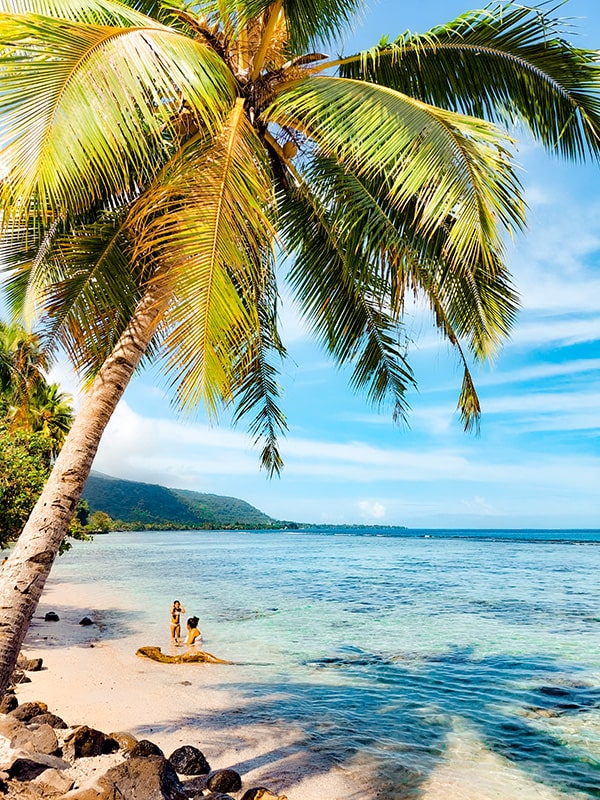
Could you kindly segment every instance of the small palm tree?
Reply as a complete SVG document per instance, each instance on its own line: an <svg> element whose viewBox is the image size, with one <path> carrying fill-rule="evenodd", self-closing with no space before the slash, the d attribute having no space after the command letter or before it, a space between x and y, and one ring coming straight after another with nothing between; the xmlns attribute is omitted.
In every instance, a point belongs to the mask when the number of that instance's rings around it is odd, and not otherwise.
<svg viewBox="0 0 600 800"><path fill-rule="evenodd" d="M0 321L0 400L2 416L16 425L21 425L26 417L30 398L37 388L45 384L45 372L48 367L47 353L43 349L39 336L29 333L18 323L6 324Z"/></svg>
<svg viewBox="0 0 600 800"><path fill-rule="evenodd" d="M36 386L28 405L28 412L27 429L34 433L38 432L43 434L50 441L50 455L52 459L56 458L68 434L73 422L74 417L72 399L69 395L61 391L58 384L49 384L45 382Z"/></svg>
<svg viewBox="0 0 600 800"><path fill-rule="evenodd" d="M5 688L26 629L92 463L103 429L144 353L162 358L182 408L190 408L203 398L212 412L222 403L234 403L236 419L251 414L250 429L263 446L263 464L273 473L282 467L276 440L285 423L279 407L275 363L284 350L277 333L275 251L291 255L289 280L314 331L339 364L353 364L352 383L377 404L390 400L396 417L406 414L406 390L414 381L405 353L402 318L405 299L415 293L427 299L435 324L454 347L465 370L459 405L465 427L476 424L480 411L467 360L488 358L509 331L518 305L503 255L504 236L524 223L524 208L512 158L513 140L493 123L522 122L547 149L572 160L599 152L600 113L596 54L573 47L562 36L560 24L539 11L508 4L469 14L424 35L408 35L338 60L324 55L363 4L358 0L203 0L191 5L176 0L164 5L148 0L0 0L0 143L6 176L0 193L6 258L13 267L10 295L14 306L42 313L49 343L61 343L92 384L43 494L5 569L10 578L1 590L0 692Z"/></svg>

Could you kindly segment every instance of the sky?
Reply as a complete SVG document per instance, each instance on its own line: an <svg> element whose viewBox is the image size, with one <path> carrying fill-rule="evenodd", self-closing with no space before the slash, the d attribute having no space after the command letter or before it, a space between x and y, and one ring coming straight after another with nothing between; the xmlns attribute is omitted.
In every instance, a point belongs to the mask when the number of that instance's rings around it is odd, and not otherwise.
<svg viewBox="0 0 600 800"><path fill-rule="evenodd" d="M523 305L511 336L493 362L473 370L483 409L480 435L464 434L456 409L461 382L460 365L427 316L412 310L405 320L414 343L408 355L418 381L418 390L411 393L408 426L394 426L389 411L376 412L348 387L348 373L338 370L306 329L286 289L282 293L281 323L288 356L282 368L283 405L290 430L281 444L285 467L281 478L269 479L259 465L259 455L242 426L208 425L201 413L195 420L179 418L173 410L163 377L151 368L133 380L108 427L93 468L116 477L239 497L278 519L317 523L402 525L417 528L600 528L600 164L568 165L550 158L525 137L521 141L518 156L528 209L528 230L509 244L507 257ZM368 13L343 48L348 53L375 44L384 33L392 38L407 29L420 32L480 5L449 0L371 0ZM571 19L576 32L570 37L583 47L600 48L600 3L596 0L568 0L557 13ZM66 390L77 391L65 364L53 372Z"/></svg>

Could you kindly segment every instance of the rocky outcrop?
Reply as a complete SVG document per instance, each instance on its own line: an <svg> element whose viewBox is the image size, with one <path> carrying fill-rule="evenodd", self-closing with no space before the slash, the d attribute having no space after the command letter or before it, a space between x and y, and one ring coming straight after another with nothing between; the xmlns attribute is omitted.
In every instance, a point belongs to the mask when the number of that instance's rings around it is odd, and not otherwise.
<svg viewBox="0 0 600 800"><path fill-rule="evenodd" d="M32 671L36 672L41 670L43 666L43 659L39 658L29 659L21 653L18 657L17 662L17 669L25 671Z"/></svg>
<svg viewBox="0 0 600 800"><path fill-rule="evenodd" d="M240 800L287 800L286 795L277 795L273 793L265 787L255 787L246 791Z"/></svg>
<svg viewBox="0 0 600 800"><path fill-rule="evenodd" d="M136 800L240 800L242 776L233 769L220 769L212 771L203 753L192 744L181 746L167 760L159 746L148 740L138 740L130 734L123 732L108 734L84 725L71 728L59 717L51 713L43 702L22 703L7 714L0 714L0 793L10 800ZM246 790L241 800L287 800L286 796L274 794L264 786Z"/></svg>
<svg viewBox="0 0 600 800"><path fill-rule="evenodd" d="M138 741L131 750L129 754L131 758L147 758L153 756L157 756L164 757L164 754L160 747L154 743L143 738L142 740Z"/></svg>
<svg viewBox="0 0 600 800"><path fill-rule="evenodd" d="M17 706L14 710L10 712L15 719L26 722L31 721L34 717L48 712L48 706L44 703L36 701L32 702L27 702Z"/></svg>

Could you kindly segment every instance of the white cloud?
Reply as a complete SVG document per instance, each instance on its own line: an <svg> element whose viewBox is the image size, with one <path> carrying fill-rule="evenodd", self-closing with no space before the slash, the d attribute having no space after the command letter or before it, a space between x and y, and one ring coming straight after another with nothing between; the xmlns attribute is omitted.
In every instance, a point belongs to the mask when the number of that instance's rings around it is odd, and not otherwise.
<svg viewBox="0 0 600 800"><path fill-rule="evenodd" d="M386 515L386 509L384 505L376 501L364 500L358 502L358 508L362 519L369 521L377 520L378 521L382 520Z"/></svg>
<svg viewBox="0 0 600 800"><path fill-rule="evenodd" d="M486 450L477 455L476 445L470 449L418 448L385 448L362 442L337 442L292 437L282 440L282 450L286 467L284 479L304 479L332 485L337 482L370 484L377 483L455 482L504 484L517 483L579 488L600 485L600 459L589 457L542 457L534 452L519 455L517 464L512 459L494 458ZM167 420L142 418L121 402L107 430L94 465L95 469L115 476L165 484L182 488L200 489L216 476L232 476L232 481L244 476L258 476L258 452L251 447L245 434L223 428L217 429L202 425L189 425Z"/></svg>
<svg viewBox="0 0 600 800"><path fill-rule="evenodd" d="M495 508L482 497L477 495L468 499L464 499L461 504L466 512L479 516L494 516L498 513Z"/></svg>

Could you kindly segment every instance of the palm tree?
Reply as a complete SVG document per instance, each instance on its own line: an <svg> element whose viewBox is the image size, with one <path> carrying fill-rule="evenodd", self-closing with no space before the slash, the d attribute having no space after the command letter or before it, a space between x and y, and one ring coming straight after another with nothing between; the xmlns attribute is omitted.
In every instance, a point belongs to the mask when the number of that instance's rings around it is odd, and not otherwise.
<svg viewBox="0 0 600 800"><path fill-rule="evenodd" d="M73 419L72 399L60 390L59 384L49 384L45 376L49 366L49 355L43 347L40 337L34 333L30 333L18 323L6 324L0 321L0 417L6 421L10 429L17 429L32 433L42 433L50 442L49 450L51 459L56 457L70 429Z"/></svg>
<svg viewBox="0 0 600 800"><path fill-rule="evenodd" d="M29 332L18 323L7 324L0 321L0 412L8 421L20 427L28 413L28 406L30 398L37 389L45 384L45 372L48 367L48 358L38 335Z"/></svg>
<svg viewBox="0 0 600 800"><path fill-rule="evenodd" d="M42 433L50 443L50 458L56 459L72 425L74 417L72 399L69 395L61 391L57 383L49 384L45 381L36 387L29 401L26 429L34 433Z"/></svg>
<svg viewBox="0 0 600 800"><path fill-rule="evenodd" d="M414 381L406 356L402 317L407 296L424 296L438 328L454 347L465 371L459 406L465 427L477 424L480 408L468 367L470 357L485 360L508 334L518 303L504 259L503 239L524 224L523 202L513 163L513 140L496 123L522 122L548 150L572 160L599 153L600 122L596 54L576 48L563 39L560 23L541 12L507 4L468 14L424 35L407 34L362 53L332 60L320 51L333 45L363 4L358 0L201 0L191 6L177 0L163 6L151 0L0 0L0 141L5 174L1 194L6 259L13 269L9 292L13 306L41 314L49 346L63 345L90 387L43 494L6 566L0 597L0 691L4 690L29 622L92 463L102 433L127 384L145 354L162 359L180 405L187 410L203 399L211 412L233 403L235 420L248 415L267 470L280 471L277 437L286 424L279 408L275 361L284 351L277 332L276 249L293 257L289 280L314 331L339 364L353 364L351 383L377 405L391 400L396 418L406 414L406 390Z"/></svg>

